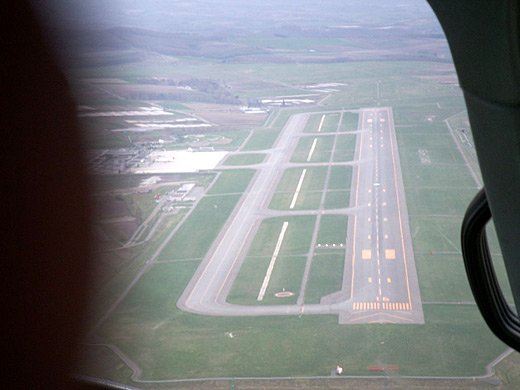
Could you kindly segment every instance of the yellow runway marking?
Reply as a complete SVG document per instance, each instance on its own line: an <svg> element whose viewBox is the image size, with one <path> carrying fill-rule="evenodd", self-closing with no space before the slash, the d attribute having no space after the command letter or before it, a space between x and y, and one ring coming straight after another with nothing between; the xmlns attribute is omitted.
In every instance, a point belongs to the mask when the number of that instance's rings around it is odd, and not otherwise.
<svg viewBox="0 0 520 390"><path fill-rule="evenodd" d="M370 234L366 237L369 239L371 239L371 235Z"/></svg>
<svg viewBox="0 0 520 390"><path fill-rule="evenodd" d="M388 218L384 217L386 218L383 218L383 222L384 220L385 222L388 221Z"/></svg>
<svg viewBox="0 0 520 390"><path fill-rule="evenodd" d="M372 281L372 277L368 277L368 282L371 283Z"/></svg>
<svg viewBox="0 0 520 390"><path fill-rule="evenodd" d="M390 260L394 260L396 258L395 251L394 249L385 249L385 258Z"/></svg>
<svg viewBox="0 0 520 390"><path fill-rule="evenodd" d="M371 250L369 249L364 249L366 250L362 250L362 258L363 260L367 260L371 259Z"/></svg>
<svg viewBox="0 0 520 390"><path fill-rule="evenodd" d="M389 276L387 279L387 283L391 283L391 279Z"/></svg>
<svg viewBox="0 0 520 390"><path fill-rule="evenodd" d="M388 239L389 235L388 237L388 234L385 234L384 237L386 239Z"/></svg>

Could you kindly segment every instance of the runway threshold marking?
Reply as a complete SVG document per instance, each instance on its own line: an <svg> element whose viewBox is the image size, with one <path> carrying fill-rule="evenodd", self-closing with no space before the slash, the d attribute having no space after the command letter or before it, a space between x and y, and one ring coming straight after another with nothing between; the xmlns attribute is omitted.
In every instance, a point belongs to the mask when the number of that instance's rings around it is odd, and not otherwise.
<svg viewBox="0 0 520 390"><path fill-rule="evenodd" d="M325 113L324 116L323 114L319 125L318 132L321 132L322 127L325 117Z"/></svg>
<svg viewBox="0 0 520 390"><path fill-rule="evenodd" d="M295 205L299 195L307 170L308 169L303 169L303 170L298 183L292 200L289 208L292 209L293 209Z"/></svg>
<svg viewBox="0 0 520 390"><path fill-rule="evenodd" d="M314 138L312 145L307 158L306 160L308 163L311 159L315 149L317 142L318 139L316 138Z"/></svg>
<svg viewBox="0 0 520 390"><path fill-rule="evenodd" d="M352 309L355 311L378 310L401 311L410 311L410 304L405 302L381 302L383 303L377 302L354 302L352 305Z"/></svg>
<svg viewBox="0 0 520 390"><path fill-rule="evenodd" d="M267 287L269 283L272 272L280 249L287 229L289 223L286 221L282 224L282 228L276 244L275 249L268 268L258 296L256 301L262 301L264 297Z"/></svg>

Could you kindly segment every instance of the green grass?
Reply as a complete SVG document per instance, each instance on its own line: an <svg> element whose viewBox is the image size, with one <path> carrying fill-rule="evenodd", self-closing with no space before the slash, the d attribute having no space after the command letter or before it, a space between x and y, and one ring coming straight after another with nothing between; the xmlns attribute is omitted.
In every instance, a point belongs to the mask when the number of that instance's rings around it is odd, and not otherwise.
<svg viewBox="0 0 520 390"><path fill-rule="evenodd" d="M461 255L431 254L415 254L414 256L417 269L419 276L419 283L421 291L421 297L424 302L473 302L474 300L466 276L464 266Z"/></svg>
<svg viewBox="0 0 520 390"><path fill-rule="evenodd" d="M227 219L240 198L240 195L224 195L203 198L188 218L169 242L159 256L159 260L168 260L181 259L200 258L204 257Z"/></svg>
<svg viewBox="0 0 520 390"><path fill-rule="evenodd" d="M339 253L335 254L329 254L315 255L313 258L307 286L305 293L305 303L319 303L321 298L324 296L335 292L341 290L342 286L344 261L345 257L344 253Z"/></svg>
<svg viewBox="0 0 520 390"><path fill-rule="evenodd" d="M313 114L315 115L310 115L303 131L307 133L309 132L313 132L313 133L318 131L319 125L321 121L323 114Z"/></svg>
<svg viewBox="0 0 520 390"><path fill-rule="evenodd" d="M272 256L282 228L283 222L289 222L279 254L282 255L294 255L305 254L308 252L316 217L314 216L287 216L283 217L270 218L263 220L256 234L248 252L248 256L263 256L268 257Z"/></svg>
<svg viewBox="0 0 520 390"><path fill-rule="evenodd" d="M249 140L242 149L242 151L256 151L271 149L280 132L280 129L255 129L253 134Z"/></svg>
<svg viewBox="0 0 520 390"><path fill-rule="evenodd" d="M414 250L419 251L435 252L437 251L460 252L460 239L459 239L462 217L456 217L412 216L410 219L410 228L412 236Z"/></svg>
<svg viewBox="0 0 520 390"><path fill-rule="evenodd" d="M402 165L403 176L405 184L405 188L432 187L445 188L471 188L476 189L476 185L471 177L468 173L467 167L460 165L450 164L412 165Z"/></svg>
<svg viewBox="0 0 520 390"><path fill-rule="evenodd" d="M324 186L327 167L320 166L322 167L312 167L304 168L307 170L300 190L303 192L306 191L322 190ZM279 183L276 192L289 192L294 194L303 171L303 168L290 168L285 170Z"/></svg>
<svg viewBox="0 0 520 390"><path fill-rule="evenodd" d="M340 131L353 131L357 130L358 126L359 114L355 113L348 112L344 112L343 114L343 118L340 127Z"/></svg>
<svg viewBox="0 0 520 390"><path fill-rule="evenodd" d="M340 115L339 113L332 113L327 115L326 114L322 127L321 132L335 132L338 130L338 126Z"/></svg>
<svg viewBox="0 0 520 390"><path fill-rule="evenodd" d="M406 192L408 211L410 215L437 215L462 216L465 212L471 200L476 194L477 190L470 188L458 188L454 189L440 188L408 188Z"/></svg>
<svg viewBox="0 0 520 390"><path fill-rule="evenodd" d="M366 367L372 364L398 364L402 375L481 375L486 364L505 350L505 346L494 337L486 327L476 307L442 306L425 306L426 324L421 326L379 324L359 326L337 325L337 315L317 316L227 317L200 316L179 311L174 304L197 264L193 262L154 265L141 279L119 308L98 332L99 341L114 343L143 369L143 379L199 378L203 377L294 376L326 375L338 364L344 367L346 375L373 375ZM232 332L233 338L228 337L227 332ZM436 358L432 365L432 357Z"/></svg>
<svg viewBox="0 0 520 390"><path fill-rule="evenodd" d="M352 166L332 166L328 185L328 190L334 190L339 189L350 190L351 186L352 172Z"/></svg>
<svg viewBox="0 0 520 390"><path fill-rule="evenodd" d="M224 165L232 166L241 165L253 165L262 163L265 159L266 155L264 154L256 154L250 153L252 154L247 154L231 155L225 160Z"/></svg>
<svg viewBox="0 0 520 390"><path fill-rule="evenodd" d="M322 195L321 192L300 192L293 209L298 210L311 210L318 209ZM270 209L281 210L289 210L294 194L288 193L275 193L269 206Z"/></svg>
<svg viewBox="0 0 520 390"><path fill-rule="evenodd" d="M208 195L222 194L239 193L244 192L256 171L251 169L236 169L232 170L227 170L222 172L214 185L213 185L208 192Z"/></svg>
<svg viewBox="0 0 520 390"><path fill-rule="evenodd" d="M271 259L270 257L260 258L246 258L230 293L228 297L228 302L235 304L258 305L295 304L298 297L305 265L306 261L306 257L300 256L281 256L277 258L269 283L262 301L257 301L257 299ZM291 292L295 295L287 297L275 297L276 293L284 291Z"/></svg>
<svg viewBox="0 0 520 390"><path fill-rule="evenodd" d="M347 235L347 225L348 217L343 215L322 215L317 239L317 243L322 245L327 244L345 244Z"/></svg>
<svg viewBox="0 0 520 390"><path fill-rule="evenodd" d="M336 147L333 159L334 162L346 162L351 161L354 159L356 136L348 134L349 135L339 135L337 139Z"/></svg>
<svg viewBox="0 0 520 390"><path fill-rule="evenodd" d="M290 162L307 162L308 157L311 150L314 139L317 139L314 151L309 162L328 162L330 158L331 151L334 140L334 136L319 136L317 137L301 137L295 150L291 158Z"/></svg>
<svg viewBox="0 0 520 390"><path fill-rule="evenodd" d="M429 165L431 164L436 165L445 164L464 165L465 163L459 151L453 148L433 148L424 145L420 147L406 148L400 148L401 162L402 164Z"/></svg>
<svg viewBox="0 0 520 390"><path fill-rule="evenodd" d="M338 191L327 191L324 206L325 209L336 209L349 207L350 201L350 190L340 190Z"/></svg>

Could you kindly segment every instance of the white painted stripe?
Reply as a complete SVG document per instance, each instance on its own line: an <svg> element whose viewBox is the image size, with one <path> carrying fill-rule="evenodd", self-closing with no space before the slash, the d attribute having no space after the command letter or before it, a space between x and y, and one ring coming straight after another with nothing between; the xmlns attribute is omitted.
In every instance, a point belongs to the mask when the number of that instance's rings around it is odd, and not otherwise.
<svg viewBox="0 0 520 390"><path fill-rule="evenodd" d="M295 205L304 180L306 173L306 171L308 170L304 169L303 170L298 183L292 200L290 205L290 209L293 209Z"/></svg>
<svg viewBox="0 0 520 390"><path fill-rule="evenodd" d="M309 162L311 159L315 149L317 142L317 138L315 138L312 145L310 150L306 161Z"/></svg>
<svg viewBox="0 0 520 390"><path fill-rule="evenodd" d="M324 116L323 114L319 125L318 132L321 132L322 127L325 117L325 113Z"/></svg>
<svg viewBox="0 0 520 390"><path fill-rule="evenodd" d="M272 272L282 243L288 226L288 222L286 221L282 224L282 228L276 244L275 249L268 268L262 285L257 298L257 301L262 301L269 283Z"/></svg>

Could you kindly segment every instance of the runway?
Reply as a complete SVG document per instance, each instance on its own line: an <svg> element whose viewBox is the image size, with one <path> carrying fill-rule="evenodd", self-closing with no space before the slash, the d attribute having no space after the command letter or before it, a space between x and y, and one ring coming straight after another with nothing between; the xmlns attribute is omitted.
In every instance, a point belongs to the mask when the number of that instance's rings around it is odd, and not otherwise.
<svg viewBox="0 0 520 390"><path fill-rule="evenodd" d="M359 162L353 178L351 204L357 209L356 214L349 222L348 242L345 265L344 277L343 290L344 295L350 296L350 310L342 311L340 315L340 323L394 322L399 323L424 323L420 294L415 266L403 183L391 108L363 109L361 113L362 131L357 141L357 155Z"/></svg>
<svg viewBox="0 0 520 390"><path fill-rule="evenodd" d="M326 314L338 314L340 323L390 322L395 323L424 323L416 272L414 262L392 114L391 108L373 108L360 110L360 130L357 134L355 161L344 164L354 166L350 208L326 212L350 214L347 238L347 246L342 290L323 298L319 304L306 304L301 299L295 305L232 305L225 301L261 220L267 216L317 214L316 210L304 211L300 210L274 211L267 208L285 167L296 165L288 162L300 136L309 136L302 131L309 116L316 113L295 114L289 119L272 149L267 154L265 162L257 166L257 172L245 193L197 270L178 302L180 309L201 314L231 316Z"/></svg>

